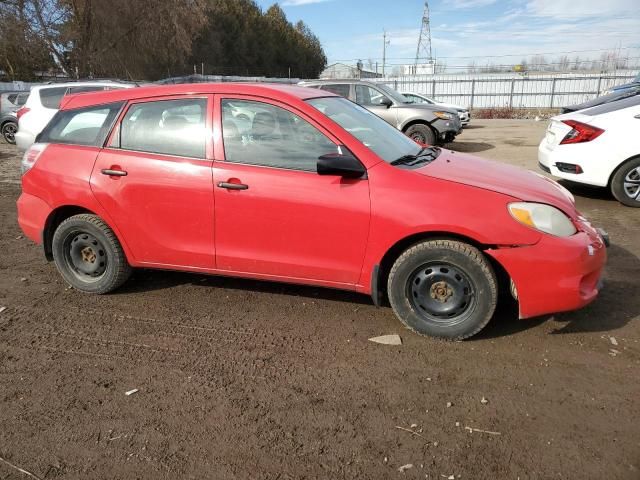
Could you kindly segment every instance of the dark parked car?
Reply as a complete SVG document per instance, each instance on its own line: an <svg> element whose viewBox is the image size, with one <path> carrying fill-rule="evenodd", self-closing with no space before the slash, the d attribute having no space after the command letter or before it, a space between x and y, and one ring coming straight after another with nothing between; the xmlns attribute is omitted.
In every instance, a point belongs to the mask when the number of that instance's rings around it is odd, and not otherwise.
<svg viewBox="0 0 640 480"><path fill-rule="evenodd" d="M618 90L612 92L598 97L592 100L579 104L568 106L561 109L561 113L569 113L590 108L628 98L640 94L640 83L634 87Z"/></svg>
<svg viewBox="0 0 640 480"><path fill-rule="evenodd" d="M0 94L0 131L5 140L11 144L15 144L15 133L17 132L18 124L16 113L16 110L23 106L29 96L29 92L4 92Z"/></svg>

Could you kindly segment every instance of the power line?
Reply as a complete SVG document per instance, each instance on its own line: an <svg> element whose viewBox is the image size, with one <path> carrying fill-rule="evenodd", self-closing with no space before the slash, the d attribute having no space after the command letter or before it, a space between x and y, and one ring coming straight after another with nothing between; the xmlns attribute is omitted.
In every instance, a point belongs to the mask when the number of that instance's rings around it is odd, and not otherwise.
<svg viewBox="0 0 640 480"><path fill-rule="evenodd" d="M514 54L471 56L440 56L439 59L463 59L496 58L519 57L523 57L541 55L554 55L565 54L612 51L629 50L640 50L640 46L634 46L632 47L614 47L599 49L562 51L550 52L522 53ZM387 57L388 60L414 60L414 57ZM352 58L354 59L342 59L332 60L334 63L339 62L345 62L356 61L360 59ZM379 58L373 56L372 60L378 60Z"/></svg>

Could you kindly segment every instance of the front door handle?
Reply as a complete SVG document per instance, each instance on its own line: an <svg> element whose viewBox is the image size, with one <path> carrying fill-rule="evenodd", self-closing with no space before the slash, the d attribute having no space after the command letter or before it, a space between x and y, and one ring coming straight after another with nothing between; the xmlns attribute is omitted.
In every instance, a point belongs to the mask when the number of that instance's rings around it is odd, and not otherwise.
<svg viewBox="0 0 640 480"><path fill-rule="evenodd" d="M114 176L127 176L127 172L122 170L108 169L102 169L101 172L103 175Z"/></svg>
<svg viewBox="0 0 640 480"><path fill-rule="evenodd" d="M239 183L221 182L220 181L217 185L218 187L227 189L232 190L246 190L250 187L248 185Z"/></svg>

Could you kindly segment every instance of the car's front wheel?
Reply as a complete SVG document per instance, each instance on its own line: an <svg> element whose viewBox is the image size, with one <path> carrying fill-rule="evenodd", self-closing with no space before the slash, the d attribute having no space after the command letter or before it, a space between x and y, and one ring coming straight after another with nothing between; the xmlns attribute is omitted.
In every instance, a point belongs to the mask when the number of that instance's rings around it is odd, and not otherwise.
<svg viewBox="0 0 640 480"><path fill-rule="evenodd" d="M62 221L55 231L52 242L52 250L55 263L63 278L74 288L84 292L100 294L108 293L122 285L130 277L131 269L121 245L113 231L97 216L92 214L79 214Z"/></svg>
<svg viewBox="0 0 640 480"><path fill-rule="evenodd" d="M490 320L495 310L497 299L497 282L495 274L489 262L477 248L463 242L451 240L430 240L415 245L404 252L395 262L390 272L387 285L389 300L394 312L406 327L419 334L455 340L465 339L479 332Z"/></svg>
<svg viewBox="0 0 640 480"><path fill-rule="evenodd" d="M620 203L632 207L640 207L640 156L626 162L620 167L613 177L611 183L611 189L614 196Z"/></svg>
<svg viewBox="0 0 640 480"><path fill-rule="evenodd" d="M15 135L18 129L18 126L15 122L9 121L2 125L1 133L7 143L11 144L15 144Z"/></svg>
<svg viewBox="0 0 640 480"><path fill-rule="evenodd" d="M413 140L421 144L428 145L436 145L436 135L432 129L428 126L424 124L414 124L409 127L405 132L405 136L406 135Z"/></svg>

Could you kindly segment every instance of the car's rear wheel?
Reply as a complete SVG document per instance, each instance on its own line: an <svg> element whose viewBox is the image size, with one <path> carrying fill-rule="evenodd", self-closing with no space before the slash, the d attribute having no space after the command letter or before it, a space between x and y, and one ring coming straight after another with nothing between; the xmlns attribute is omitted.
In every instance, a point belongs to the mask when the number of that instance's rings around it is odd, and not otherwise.
<svg viewBox="0 0 640 480"><path fill-rule="evenodd" d="M131 270L121 245L114 233L98 216L90 214L79 214L64 220L55 231L52 242L52 250L55 263L63 278L74 288L84 292L100 294L108 293L122 285L130 276Z"/></svg>
<svg viewBox="0 0 640 480"><path fill-rule="evenodd" d="M429 126L422 124L414 124L409 127L404 133L413 140L419 143L427 145L436 145L436 136L433 130Z"/></svg>
<svg viewBox="0 0 640 480"><path fill-rule="evenodd" d="M465 339L479 332L490 320L495 310L497 299L497 280L491 265L480 251L471 245L459 241L449 240L430 240L418 244L405 251L395 262L390 272L388 280L388 296L394 312L406 327L419 334L455 340Z"/></svg>
<svg viewBox="0 0 640 480"><path fill-rule="evenodd" d="M7 143L11 144L15 144L15 135L18 129L18 125L14 122L8 121L2 125L1 131L4 138Z"/></svg>
<svg viewBox="0 0 640 480"><path fill-rule="evenodd" d="M612 178L611 189L614 196L620 203L632 207L640 207L640 157L628 161L620 167Z"/></svg>

